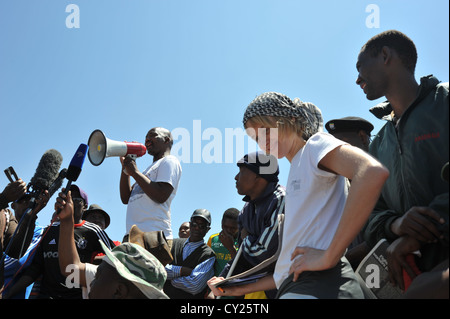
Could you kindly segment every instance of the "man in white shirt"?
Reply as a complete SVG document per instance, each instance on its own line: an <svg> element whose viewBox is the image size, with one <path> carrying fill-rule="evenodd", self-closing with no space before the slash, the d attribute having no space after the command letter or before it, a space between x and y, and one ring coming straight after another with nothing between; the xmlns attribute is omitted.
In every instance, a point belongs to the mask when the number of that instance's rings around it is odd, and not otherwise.
<svg viewBox="0 0 450 319"><path fill-rule="evenodd" d="M145 143L148 154L153 156L153 162L147 169L142 172L138 170L136 163L131 157L121 157L122 168L120 182L120 192L122 203L127 204L126 229L126 234L128 234L132 225L137 225L143 232L162 230L168 242L171 247L173 237L171 226L170 206L172 201L176 194L182 170L179 160L174 156L170 154L171 148L173 144L173 138L171 134L166 128L156 127L149 130L146 136ZM130 176L135 179L135 183L131 185Z"/></svg>

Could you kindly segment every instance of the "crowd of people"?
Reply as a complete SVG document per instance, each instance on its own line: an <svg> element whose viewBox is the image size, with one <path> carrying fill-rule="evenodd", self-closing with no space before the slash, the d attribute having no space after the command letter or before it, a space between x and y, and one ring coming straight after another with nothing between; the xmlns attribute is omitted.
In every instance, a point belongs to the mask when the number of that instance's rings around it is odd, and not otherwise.
<svg viewBox="0 0 450 319"><path fill-rule="evenodd" d="M316 105L275 92L265 92L250 102L243 116L243 124L249 136L258 143L262 151L247 154L237 162L236 191L243 196L244 207L226 209L221 218L222 231L205 240L212 223L211 214L206 208L197 208L179 228L178 236L172 232L170 205L177 192L182 170L179 160L171 154L173 139L169 130L161 127L150 128L145 139L145 147L154 161L141 173L131 157L121 157L120 198L127 206L125 235L120 242L112 241L106 233L111 217L97 204L89 204L88 194L75 183L59 193L54 205L55 213L51 225L38 225L36 216L49 202L47 189L38 195L29 193L26 183L20 179L7 185L0 195L0 245L2 256L0 267L0 285L2 299L217 299L324 299L349 298L362 299L367 297L354 271L379 240L388 240L387 257L390 282L401 289L403 298L448 298L448 208L448 136L449 86L430 75L415 81L416 49L413 41L400 31L390 30L374 36L361 48L356 65L358 74L356 82L370 101L383 97L387 100L369 110L386 123L372 140L373 125L365 119L349 116L328 121L323 129L322 113ZM245 284L219 287L223 280L259 267L259 279ZM287 182L279 181L279 158L288 158L290 167Z"/></svg>

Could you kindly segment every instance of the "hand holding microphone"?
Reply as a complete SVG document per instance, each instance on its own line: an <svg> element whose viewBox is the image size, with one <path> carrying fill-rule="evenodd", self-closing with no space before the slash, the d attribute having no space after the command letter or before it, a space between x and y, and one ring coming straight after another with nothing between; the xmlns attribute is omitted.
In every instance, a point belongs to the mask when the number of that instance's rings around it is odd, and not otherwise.
<svg viewBox="0 0 450 319"><path fill-rule="evenodd" d="M88 146L85 144L80 144L80 145L74 155L70 163L65 176L68 180L67 184L63 192L64 196L65 194L66 196L70 189L72 182L75 182L78 178L81 172L84 161L88 150ZM56 212L57 216L60 213L61 209L60 207Z"/></svg>
<svg viewBox="0 0 450 319"><path fill-rule="evenodd" d="M7 207L9 203L13 202L25 195L27 187L25 182L21 179L12 182L7 185L4 190L0 194L0 209Z"/></svg>
<svg viewBox="0 0 450 319"><path fill-rule="evenodd" d="M59 211L58 217L60 221L63 220L67 220L71 218L73 222L74 210L74 204L72 200L71 193L70 191L66 191L64 188L63 191L59 193L59 195L56 200L55 205L55 211Z"/></svg>

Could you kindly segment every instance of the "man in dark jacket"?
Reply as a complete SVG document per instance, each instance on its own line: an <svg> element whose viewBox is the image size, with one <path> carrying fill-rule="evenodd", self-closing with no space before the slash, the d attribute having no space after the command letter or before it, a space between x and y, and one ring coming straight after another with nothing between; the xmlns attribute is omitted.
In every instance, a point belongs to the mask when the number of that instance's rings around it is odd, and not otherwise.
<svg viewBox="0 0 450 319"><path fill-rule="evenodd" d="M449 131L448 127L449 117L448 83L441 83L433 76L422 77L419 85L415 79L414 73L417 60L417 53L414 43L405 35L399 31L389 30L373 37L361 48L356 66L358 71L357 83L363 90L370 101L385 96L388 100L370 109L373 114L387 122L371 143L369 152L390 170L390 175L383 188L379 201L365 228L365 238L371 247L384 237L391 243L388 249L388 259L391 281L405 290L403 277L405 273L413 278L417 275L409 265L406 257L419 250L421 257L415 256L415 262L421 272L427 272L440 263L448 259L448 238L449 184L440 178L441 169L448 160Z"/></svg>
<svg viewBox="0 0 450 319"><path fill-rule="evenodd" d="M235 275L241 273L259 264L274 255L278 249L279 241L278 230L279 224L278 215L284 213L286 191L284 186L281 186L278 182L278 177L279 171L277 159L271 155L267 155L261 152L254 152L244 156L237 164L239 168L239 173L235 176L237 190L240 195L244 195L243 200L245 204L239 216L238 221L241 236L240 244L241 254L235 265L231 275L229 272L234 259L229 262L222 272L220 276ZM267 298L275 298L276 291L265 292ZM272 267L264 271L273 271Z"/></svg>
<svg viewBox="0 0 450 319"><path fill-rule="evenodd" d="M190 221L190 238L178 238L174 239L171 251L173 258L172 264L166 265L167 277L166 283L164 287L164 292L168 295L170 299L204 299L207 291L207 281L214 275L215 253L204 241L204 237L210 228L211 220L211 215L209 211L205 209L196 209L192 215Z"/></svg>

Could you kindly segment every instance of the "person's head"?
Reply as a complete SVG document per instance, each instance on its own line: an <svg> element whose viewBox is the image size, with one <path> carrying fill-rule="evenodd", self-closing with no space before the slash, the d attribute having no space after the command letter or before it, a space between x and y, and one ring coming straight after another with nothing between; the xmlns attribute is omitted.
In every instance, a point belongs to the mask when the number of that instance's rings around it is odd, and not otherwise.
<svg viewBox="0 0 450 319"><path fill-rule="evenodd" d="M145 141L145 145L147 149L148 154L158 158L162 157L168 152L170 153L173 143L173 139L172 135L170 131L164 128L160 127L156 127L149 130L146 136Z"/></svg>
<svg viewBox="0 0 450 319"><path fill-rule="evenodd" d="M15 201L11 203L11 207L14 211L14 213L15 217L19 220L21 219L26 209L29 207L31 198L32 198L32 194L28 193L25 194Z"/></svg>
<svg viewBox="0 0 450 319"><path fill-rule="evenodd" d="M74 207L74 221L77 223L82 218L83 212L87 209L88 205L88 197L87 193L78 186L74 184L73 183L70 187L71 194Z"/></svg>
<svg viewBox="0 0 450 319"><path fill-rule="evenodd" d="M358 72L356 83L360 85L369 100L375 100L389 93L389 88L394 81L398 81L397 76L403 76L414 77L414 74L417 61L417 51L414 43L411 39L401 32L396 30L388 30L373 37L362 47L358 56L356 67Z"/></svg>
<svg viewBox="0 0 450 319"><path fill-rule="evenodd" d="M211 223L211 215L209 211L205 209L196 209L191 216L190 221L190 241L193 242L201 241L209 230Z"/></svg>
<svg viewBox="0 0 450 319"><path fill-rule="evenodd" d="M236 187L238 194L248 196L252 199L256 199L265 189L270 182L278 182L278 175L279 173L278 162L275 156L261 152L254 152L246 155L237 162L237 164L239 171L235 177L236 183Z"/></svg>
<svg viewBox="0 0 450 319"><path fill-rule="evenodd" d="M179 238L188 238L190 235L190 223L188 222L183 222L179 228Z"/></svg>
<svg viewBox="0 0 450 319"><path fill-rule="evenodd" d="M222 229L227 233L233 236L233 237L237 237L239 231L238 222L239 210L235 208L228 208L224 213L222 219Z"/></svg>
<svg viewBox="0 0 450 319"><path fill-rule="evenodd" d="M91 284L91 289L89 295L89 299L169 299L162 290L167 277L165 269L162 265L153 255L143 248L138 245L127 242L115 247L111 251L100 241L106 256L104 258L98 268L94 279Z"/></svg>
<svg viewBox="0 0 450 319"><path fill-rule="evenodd" d="M309 102L302 102L299 98L292 100L284 94L274 92L266 92L255 98L248 106L244 114L243 121L244 126L248 135L256 141L261 149L279 158L291 156L290 152L300 143L307 141L312 135L322 130L323 122L321 112L315 105Z"/></svg>
<svg viewBox="0 0 450 319"><path fill-rule="evenodd" d="M335 137L363 150L368 152L369 148L371 132L374 128L372 124L363 118L350 116L344 118L329 120L325 125L327 131Z"/></svg>
<svg viewBox="0 0 450 319"><path fill-rule="evenodd" d="M88 209L83 212L82 219L93 223L98 225L102 230L106 229L109 226L110 222L110 217L100 206L96 204L91 204Z"/></svg>

